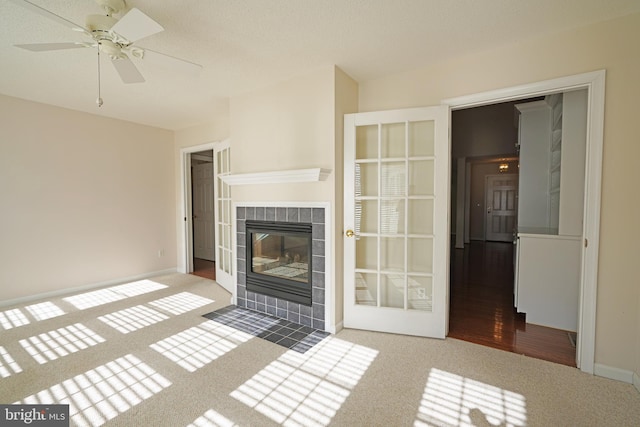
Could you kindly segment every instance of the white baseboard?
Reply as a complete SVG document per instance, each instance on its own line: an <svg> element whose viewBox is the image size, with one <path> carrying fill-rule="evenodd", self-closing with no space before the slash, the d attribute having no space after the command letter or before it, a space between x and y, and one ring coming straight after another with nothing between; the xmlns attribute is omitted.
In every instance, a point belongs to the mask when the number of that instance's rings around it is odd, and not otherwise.
<svg viewBox="0 0 640 427"><path fill-rule="evenodd" d="M595 363L594 366L594 375L627 383L632 384L634 383L634 375L638 376L634 372L617 368ZM640 385L640 378L638 378L638 385L635 385L637 389Z"/></svg>
<svg viewBox="0 0 640 427"><path fill-rule="evenodd" d="M640 375L636 372L634 372L633 375L633 384L639 393L640 391Z"/></svg>
<svg viewBox="0 0 640 427"><path fill-rule="evenodd" d="M343 329L343 322L339 322L338 324L334 325L330 325L329 328L328 332L335 335Z"/></svg>
<svg viewBox="0 0 640 427"><path fill-rule="evenodd" d="M94 283L72 288L66 288L54 291L48 292L7 300L0 301L0 307L3 307L22 304L38 300L57 297L70 294L102 287L117 285L125 283L149 278L157 276L175 273L178 270L175 268L151 272L128 277L120 278Z"/></svg>

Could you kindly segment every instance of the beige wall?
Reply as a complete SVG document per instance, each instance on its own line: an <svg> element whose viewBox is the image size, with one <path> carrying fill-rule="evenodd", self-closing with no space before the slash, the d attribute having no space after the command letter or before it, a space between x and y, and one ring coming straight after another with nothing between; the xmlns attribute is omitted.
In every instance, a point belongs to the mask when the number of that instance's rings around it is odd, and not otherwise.
<svg viewBox="0 0 640 427"><path fill-rule="evenodd" d="M232 173L238 174L323 167L334 170L335 141L334 128L334 67L320 69L315 72L268 88L231 99L230 131L232 147ZM326 181L309 183L245 185L234 187L232 195L234 201L330 201L333 197L335 173L331 173Z"/></svg>
<svg viewBox="0 0 640 427"><path fill-rule="evenodd" d="M334 324L342 322L342 253L342 147L343 133L342 122L344 114L357 111L357 83L336 67L331 66L259 91L231 99L230 129L232 152L232 173L237 174L322 167L332 170L326 181L302 183L247 185L232 187L232 197L235 202L285 201L290 202L330 202L331 230L332 275L326 282L335 284L333 296L335 309Z"/></svg>
<svg viewBox="0 0 640 427"><path fill-rule="evenodd" d="M0 198L2 205L0 220L0 301L15 299L120 279L168 269L175 267L174 165L172 132L18 99L0 95ZM158 250L164 250L164 256L158 257Z"/></svg>
<svg viewBox="0 0 640 427"><path fill-rule="evenodd" d="M640 93L640 57L637 53L640 46L640 13L616 20L457 58L429 67L360 84L360 110L364 111L438 104L444 99L601 69L607 69L600 254L597 304L596 363L630 371L637 370L640 358L634 348L640 339L640 328L638 323L640 276L636 267L640 232L638 220L640 209L640 194L636 188L640 178L640 169L635 164L640 156L640 146L637 129L637 100Z"/></svg>
<svg viewBox="0 0 640 427"><path fill-rule="evenodd" d="M343 320L344 296L344 247L343 243L344 221L344 186L343 182L344 160L344 114L357 112L358 104L358 84L340 69L336 68L335 81L335 152L335 167L334 171L335 187L335 198L332 222L335 226L333 237L334 246L333 251L335 259L334 268L335 298L335 323L340 324Z"/></svg>

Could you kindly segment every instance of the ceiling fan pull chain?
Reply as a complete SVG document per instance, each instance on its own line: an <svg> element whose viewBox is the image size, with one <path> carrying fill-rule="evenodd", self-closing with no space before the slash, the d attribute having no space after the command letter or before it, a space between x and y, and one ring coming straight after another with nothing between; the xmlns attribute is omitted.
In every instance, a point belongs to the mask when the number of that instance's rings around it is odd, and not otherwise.
<svg viewBox="0 0 640 427"><path fill-rule="evenodd" d="M103 105L103 101L101 97L101 90L100 65L100 42L97 51L98 62L97 66L98 76L98 97L96 101L96 102L99 108Z"/></svg>

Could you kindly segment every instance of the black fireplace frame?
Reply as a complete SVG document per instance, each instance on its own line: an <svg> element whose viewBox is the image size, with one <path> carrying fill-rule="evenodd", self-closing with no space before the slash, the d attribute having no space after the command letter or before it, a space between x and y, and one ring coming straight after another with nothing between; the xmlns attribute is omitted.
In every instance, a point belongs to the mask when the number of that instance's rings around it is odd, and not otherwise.
<svg viewBox="0 0 640 427"><path fill-rule="evenodd" d="M308 306L312 306L312 223L298 223L274 221L264 221L246 220L245 226L246 240L246 287L248 291L283 299ZM308 271L306 283L281 277L274 277L253 271L252 265L253 253L252 236L254 232L263 233L274 233L294 235L303 235L307 238L308 246L307 250L308 258Z"/></svg>

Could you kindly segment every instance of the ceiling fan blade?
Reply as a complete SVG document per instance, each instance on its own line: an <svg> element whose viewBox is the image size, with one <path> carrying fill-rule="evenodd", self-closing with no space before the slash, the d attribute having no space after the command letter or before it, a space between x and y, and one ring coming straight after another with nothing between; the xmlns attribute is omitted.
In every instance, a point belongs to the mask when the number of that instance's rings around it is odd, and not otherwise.
<svg viewBox="0 0 640 427"><path fill-rule="evenodd" d="M13 45L16 47L35 52L49 51L58 50L70 49L91 47L91 44L81 43L77 43L72 42L68 43L49 43L27 44L23 44Z"/></svg>
<svg viewBox="0 0 640 427"><path fill-rule="evenodd" d="M72 22L41 7L26 0L9 0L13 3L21 6L33 12L56 22L74 31L86 33L87 35L91 36L91 33L82 26Z"/></svg>
<svg viewBox="0 0 640 427"><path fill-rule="evenodd" d="M155 51L147 48L140 48L144 50L143 60L153 65L174 71L180 73L195 76L199 74L203 68L202 65Z"/></svg>
<svg viewBox="0 0 640 427"><path fill-rule="evenodd" d="M120 76L123 82L127 84L134 83L141 83L145 81L144 77L142 75L136 67L134 63L125 55L124 57L111 60L116 70Z"/></svg>
<svg viewBox="0 0 640 427"><path fill-rule="evenodd" d="M136 8L132 8L129 12L122 17L111 29L111 30L131 42L153 35L164 30L163 27L151 18Z"/></svg>

